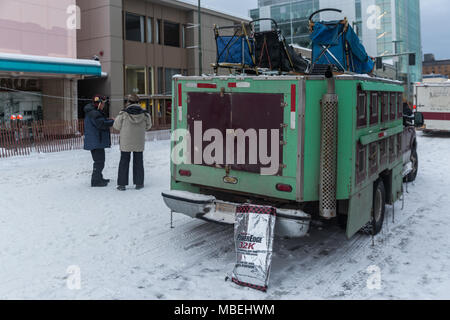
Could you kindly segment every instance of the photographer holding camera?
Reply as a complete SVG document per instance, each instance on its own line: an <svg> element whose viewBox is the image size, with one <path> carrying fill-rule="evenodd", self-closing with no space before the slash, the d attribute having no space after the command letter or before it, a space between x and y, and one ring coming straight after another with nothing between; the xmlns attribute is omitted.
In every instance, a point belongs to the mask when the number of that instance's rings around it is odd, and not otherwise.
<svg viewBox="0 0 450 320"><path fill-rule="evenodd" d="M109 179L104 179L102 174L105 164L105 148L111 148L110 128L114 125L114 120L108 119L103 111L107 102L107 98L97 94L93 99L93 102L85 106L84 110L85 114L84 125L85 134L84 145L84 149L90 151L94 162L93 167L93 171L91 181L91 187L106 187L110 181Z"/></svg>

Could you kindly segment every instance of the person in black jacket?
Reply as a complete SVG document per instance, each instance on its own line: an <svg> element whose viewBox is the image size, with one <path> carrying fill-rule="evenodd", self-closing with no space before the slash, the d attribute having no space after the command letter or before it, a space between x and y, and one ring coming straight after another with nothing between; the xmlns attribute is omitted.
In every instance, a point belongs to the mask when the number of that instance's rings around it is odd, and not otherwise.
<svg viewBox="0 0 450 320"><path fill-rule="evenodd" d="M110 181L109 179L104 179L102 173L105 163L105 148L111 148L110 129L114 125L114 120L108 119L103 111L106 103L106 98L99 95L96 95L93 99L92 103L85 106L84 110L85 114L84 125L85 134L84 145L84 149L91 151L92 157L94 162L91 183L91 187L106 187Z"/></svg>
<svg viewBox="0 0 450 320"><path fill-rule="evenodd" d="M407 102L403 102L403 122L404 126L414 125L413 124L414 118L414 114L412 110Z"/></svg>

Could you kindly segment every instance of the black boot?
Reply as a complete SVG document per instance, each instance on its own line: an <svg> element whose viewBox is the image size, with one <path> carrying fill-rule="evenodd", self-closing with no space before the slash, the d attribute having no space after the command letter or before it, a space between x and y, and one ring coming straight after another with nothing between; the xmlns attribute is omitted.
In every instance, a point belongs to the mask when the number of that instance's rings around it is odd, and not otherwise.
<svg viewBox="0 0 450 320"><path fill-rule="evenodd" d="M118 185L117 188L117 190L122 191L126 191L126 187L124 186Z"/></svg>
<svg viewBox="0 0 450 320"><path fill-rule="evenodd" d="M144 188L144 185L136 185L135 189L138 190L140 190Z"/></svg>
<svg viewBox="0 0 450 320"><path fill-rule="evenodd" d="M102 180L98 181L91 181L91 187L106 187L108 184L109 183L105 181L107 180Z"/></svg>

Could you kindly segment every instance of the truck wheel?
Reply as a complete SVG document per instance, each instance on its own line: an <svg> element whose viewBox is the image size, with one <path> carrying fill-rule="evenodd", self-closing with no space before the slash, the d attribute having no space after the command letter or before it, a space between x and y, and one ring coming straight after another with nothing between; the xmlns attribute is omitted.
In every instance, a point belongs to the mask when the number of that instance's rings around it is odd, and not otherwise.
<svg viewBox="0 0 450 320"><path fill-rule="evenodd" d="M417 176L418 170L418 157L416 149L413 149L411 153L411 155L410 159L412 163L412 170L406 177L406 182L411 182L415 181Z"/></svg>
<svg viewBox="0 0 450 320"><path fill-rule="evenodd" d="M386 198L385 189L383 181L381 179L376 181L374 186L373 201L371 216L371 220L362 230L365 234L372 235L376 235L382 230L384 219L385 214Z"/></svg>

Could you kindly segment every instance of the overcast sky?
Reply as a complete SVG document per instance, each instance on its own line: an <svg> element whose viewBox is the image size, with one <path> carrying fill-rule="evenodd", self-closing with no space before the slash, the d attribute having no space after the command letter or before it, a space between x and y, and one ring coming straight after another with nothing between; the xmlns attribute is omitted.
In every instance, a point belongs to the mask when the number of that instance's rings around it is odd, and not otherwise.
<svg viewBox="0 0 450 320"><path fill-rule="evenodd" d="M422 24L422 44L424 53L434 53L437 59L450 59L450 34L449 30L450 20L450 0L421 0Z"/></svg>
<svg viewBox="0 0 450 320"><path fill-rule="evenodd" d="M423 53L434 53L437 59L450 59L450 0L421 0L421 9L422 39ZM257 0L201 0L204 5L233 13L240 16L248 16L248 10L257 7ZM185 0L188 2L198 2L194 0Z"/></svg>

